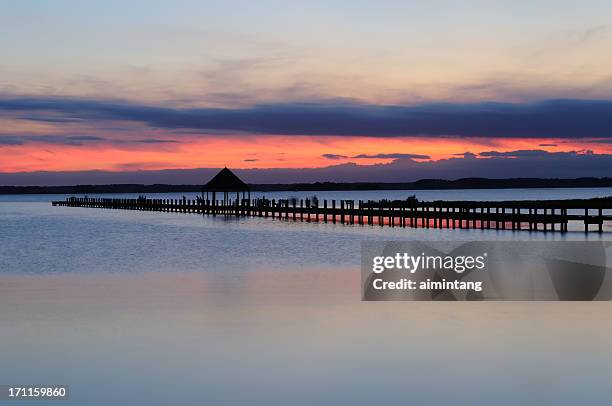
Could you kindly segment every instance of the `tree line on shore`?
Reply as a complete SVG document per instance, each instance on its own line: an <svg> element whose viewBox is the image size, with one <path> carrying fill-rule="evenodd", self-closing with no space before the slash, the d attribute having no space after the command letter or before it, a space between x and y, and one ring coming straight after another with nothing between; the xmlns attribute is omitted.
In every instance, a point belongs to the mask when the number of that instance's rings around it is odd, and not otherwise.
<svg viewBox="0 0 612 406"><path fill-rule="evenodd" d="M466 178L454 180L432 179L425 179L413 182L390 183L380 182L358 182L352 183L340 182L325 182L282 184L249 184L252 191L272 192L277 191L324 191L379 190L416 190L439 189L496 189L519 188L570 188L593 187L612 187L612 178L604 178L549 179L543 178L514 178L506 179ZM200 192L203 185L139 184L108 184L102 185L46 186L0 186L0 194L77 194L124 193L159 193Z"/></svg>

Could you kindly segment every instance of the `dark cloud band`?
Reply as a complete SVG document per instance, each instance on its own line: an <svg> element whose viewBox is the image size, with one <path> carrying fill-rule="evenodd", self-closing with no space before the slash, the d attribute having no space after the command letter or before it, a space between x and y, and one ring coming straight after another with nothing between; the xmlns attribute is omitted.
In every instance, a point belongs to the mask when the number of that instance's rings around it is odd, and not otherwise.
<svg viewBox="0 0 612 406"><path fill-rule="evenodd" d="M53 134L45 135L12 135L0 134L0 145L22 145L34 143L77 146L94 143L101 143L117 145L132 144L168 144L179 143L179 141L174 140L150 138L127 140L114 139L91 135L57 135Z"/></svg>
<svg viewBox="0 0 612 406"><path fill-rule="evenodd" d="M123 120L140 122L152 127L170 129L212 130L260 134L293 135L315 135L396 137L409 136L452 137L496 137L519 138L541 137L560 138L583 138L594 137L606 139L612 138L612 100L552 100L533 103L515 104L511 103L439 104L427 104L408 106L371 105L329 102L325 103L284 103L261 105L248 108L227 109L213 108L183 109L90 99L13 97L0 99L0 111L29 119L35 116L32 112L39 112L42 120L52 112L52 120L58 121L58 117L64 120Z"/></svg>

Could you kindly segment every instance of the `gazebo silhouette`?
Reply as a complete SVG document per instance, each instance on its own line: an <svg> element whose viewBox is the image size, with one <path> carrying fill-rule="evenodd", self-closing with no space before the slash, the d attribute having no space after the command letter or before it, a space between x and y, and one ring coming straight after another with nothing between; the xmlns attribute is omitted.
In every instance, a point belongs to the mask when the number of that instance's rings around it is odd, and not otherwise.
<svg viewBox="0 0 612 406"><path fill-rule="evenodd" d="M230 198L230 193L236 192L236 199L240 200L240 194L242 191L242 199L248 198L250 202L250 189L248 185L239 178L230 170L226 167L225 167L206 184L202 187L202 198L204 201L204 192L206 192L206 200L208 200L209 192L212 193L212 204L215 205L217 192L223 192L223 200L226 206Z"/></svg>

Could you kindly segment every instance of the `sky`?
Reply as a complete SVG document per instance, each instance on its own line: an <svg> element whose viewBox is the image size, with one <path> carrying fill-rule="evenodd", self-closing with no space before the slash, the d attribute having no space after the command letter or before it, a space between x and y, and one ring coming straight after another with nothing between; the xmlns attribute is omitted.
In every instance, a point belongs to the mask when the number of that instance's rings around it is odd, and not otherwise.
<svg viewBox="0 0 612 406"><path fill-rule="evenodd" d="M128 182L132 181L181 183L224 166L237 169L251 182L334 181L409 181L424 178L547 176L554 177L612 176L612 26L610 1L378 1L118 1L24 1L4 3L0 19L0 184L51 184Z"/></svg>

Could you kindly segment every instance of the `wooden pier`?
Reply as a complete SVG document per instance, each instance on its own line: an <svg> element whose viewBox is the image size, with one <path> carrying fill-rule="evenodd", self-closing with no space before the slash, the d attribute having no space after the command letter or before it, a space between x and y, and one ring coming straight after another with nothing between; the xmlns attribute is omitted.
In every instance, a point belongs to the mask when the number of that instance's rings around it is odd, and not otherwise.
<svg viewBox="0 0 612 406"><path fill-rule="evenodd" d="M585 232L595 231L600 233L604 231L604 222L612 220L612 215L603 213L612 209L612 198L603 198L576 200L503 201L419 201L415 199L373 201L297 199L237 199L233 200L151 199L142 197L137 199L70 197L63 201L53 201L52 206L81 207L170 212L193 213L215 216L251 216L305 222L316 222L378 226L426 228L518 230L567 232L569 222L581 222Z"/></svg>

